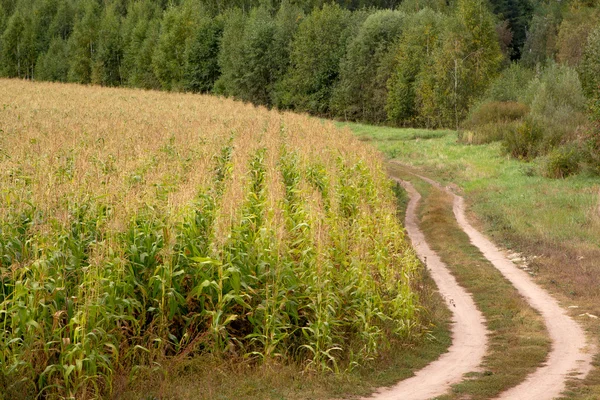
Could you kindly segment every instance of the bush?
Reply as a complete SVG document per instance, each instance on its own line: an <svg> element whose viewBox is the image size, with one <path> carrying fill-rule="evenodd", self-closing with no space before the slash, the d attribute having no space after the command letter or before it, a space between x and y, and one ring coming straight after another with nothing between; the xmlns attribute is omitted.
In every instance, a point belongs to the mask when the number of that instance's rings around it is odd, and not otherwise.
<svg viewBox="0 0 600 400"><path fill-rule="evenodd" d="M527 119L519 124L517 124L511 129L505 132L503 145L507 153L511 155L514 158L525 160L529 160L539 155L539 147L543 137L543 129L533 120Z"/></svg>
<svg viewBox="0 0 600 400"><path fill-rule="evenodd" d="M495 141L499 141L504 139L506 132L508 132L516 129L522 123L519 121L511 121L509 122L498 122L490 123L479 126L475 129L467 129L459 132L459 141L466 144L476 145L490 143Z"/></svg>
<svg viewBox="0 0 600 400"><path fill-rule="evenodd" d="M590 125L583 129L583 134L577 139L580 144L582 157L582 164L584 164L589 171L597 175L600 175L600 101L597 94L591 103L590 112Z"/></svg>
<svg viewBox="0 0 600 400"><path fill-rule="evenodd" d="M521 103L515 102L489 102L481 104L472 110L467 120L463 125L465 131L459 132L459 141L470 144L482 144L502 140L506 131L515 129L518 124L514 122L520 120L529 113L529 107Z"/></svg>
<svg viewBox="0 0 600 400"><path fill-rule="evenodd" d="M583 112L585 109L586 101L577 72L572 68L553 63L543 70L541 74L531 81L523 95L519 100L531 107L531 112L539 117L550 118L559 111L566 110L571 113L576 112Z"/></svg>
<svg viewBox="0 0 600 400"><path fill-rule="evenodd" d="M573 68L551 64L537 77L532 80L520 100L531 107L530 117L541 127L543 134L543 139L539 149L541 154L545 154L560 144L571 139L579 127L587 123L585 112L586 102L577 73Z"/></svg>
<svg viewBox="0 0 600 400"><path fill-rule="evenodd" d="M564 178L577 173L580 171L580 166L581 158L579 149L573 144L569 144L567 145L558 147L552 150L546 157L543 164L543 173L546 177L553 178Z"/></svg>
<svg viewBox="0 0 600 400"><path fill-rule="evenodd" d="M488 101L498 101L502 102L517 101L523 94L528 85L533 78L535 74L533 70L522 66L518 64L513 63L498 76L486 91L483 98Z"/></svg>
<svg viewBox="0 0 600 400"><path fill-rule="evenodd" d="M474 109L465 124L467 126L474 127L494 123L511 122L525 117L529 112L529 107L524 104L516 102L487 102L489 103L484 103Z"/></svg>

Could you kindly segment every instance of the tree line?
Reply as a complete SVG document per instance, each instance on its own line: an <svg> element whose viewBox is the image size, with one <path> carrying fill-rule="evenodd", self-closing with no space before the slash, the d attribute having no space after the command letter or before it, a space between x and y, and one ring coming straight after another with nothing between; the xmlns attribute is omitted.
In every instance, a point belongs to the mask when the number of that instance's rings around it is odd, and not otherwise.
<svg viewBox="0 0 600 400"><path fill-rule="evenodd" d="M494 78L512 54L503 48L498 31L500 20L486 0L457 0L450 4L443 0L415 0L343 1L323 4L320 0L295 1L211 0L154 1L42 0L0 0L0 71L3 76L29 79L221 94L261 105L353 120L401 125L452 126L464 118L475 97Z"/></svg>
<svg viewBox="0 0 600 400"><path fill-rule="evenodd" d="M585 1L551 2L536 0L340 0L330 2L315 0L0 0L0 76L29 79L219 94L265 106L311 113L315 115L398 126L459 127L485 96L490 85L515 70L511 64L539 73L552 62L577 70L586 96L593 97L598 85L598 22L598 7Z"/></svg>

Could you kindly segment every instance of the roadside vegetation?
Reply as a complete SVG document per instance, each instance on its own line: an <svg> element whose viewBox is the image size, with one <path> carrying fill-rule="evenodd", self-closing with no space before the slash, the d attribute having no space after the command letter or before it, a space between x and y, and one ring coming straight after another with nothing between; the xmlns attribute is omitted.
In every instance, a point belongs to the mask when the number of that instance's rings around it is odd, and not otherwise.
<svg viewBox="0 0 600 400"><path fill-rule="evenodd" d="M396 215L396 200L377 151L327 123L288 113L283 114L223 99L190 95L3 80L0 85L1 118L0 155L0 398L105 398L151 378L159 380L190 360L223 360L224 365L240 359L247 365L280 365L313 374L380 372L374 361L389 358L381 366L398 365L389 349L405 349L418 360L405 363L400 375L443 352L444 340L431 344L427 339L432 328L434 298L423 286L422 268L406 239Z"/></svg>
<svg viewBox="0 0 600 400"><path fill-rule="evenodd" d="M388 168L392 176L412 182L422 196L419 212L420 225L428 242L448 267L461 286L473 295L474 300L486 319L489 334L489 349L479 371L472 372L464 381L453 386L450 394L439 396L439 400L460 399L466 396L473 399L488 399L497 397L499 393L522 382L526 376L542 365L550 349L550 341L542 318L488 260L470 242L468 237L458 225L452 210L453 205L452 198L446 193L412 174L414 170L390 162Z"/></svg>
<svg viewBox="0 0 600 400"><path fill-rule="evenodd" d="M534 174L541 160L526 161L513 159L506 155L500 142L478 145L464 145L455 131L386 128L357 124L340 124L350 127L360 140L371 142L390 157L442 183L455 185L468 202L472 217L497 243L517 253L517 264L529 271L547 290L559 299L568 311L598 342L600 331L596 317L600 316L599 300L600 272L597 261L600 256L600 184L597 176L585 172L559 180ZM595 399L600 393L600 359L596 358L595 368L584 381L572 383L566 399ZM439 252L449 251L439 247Z"/></svg>

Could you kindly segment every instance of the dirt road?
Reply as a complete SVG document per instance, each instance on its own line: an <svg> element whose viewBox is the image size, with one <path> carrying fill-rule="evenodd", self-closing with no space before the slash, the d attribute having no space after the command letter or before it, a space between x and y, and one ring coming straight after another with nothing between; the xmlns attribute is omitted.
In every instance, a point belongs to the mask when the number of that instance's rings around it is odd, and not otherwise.
<svg viewBox="0 0 600 400"><path fill-rule="evenodd" d="M497 399L524 400L550 400L556 398L565 390L568 379L585 377L592 368L592 360L595 349L590 346L582 328L572 319L553 297L535 283L529 275L515 266L501 250L469 223L465 215L464 199L430 179L420 176L424 180L453 195L453 211L459 225L467 234L471 241L519 292L543 317L552 341L552 349L545 364L527 377L524 382L502 393ZM410 183L399 181L409 193L410 201L406 215L406 229L420 258L425 259L435 281L454 314L453 341L450 351L412 377L391 388L379 392L372 398L379 399L414 400L431 398L446 392L450 385L461 380L464 373L476 369L485 353L486 346L484 320L470 297L457 283L441 261L429 247L417 225L416 208L420 196Z"/></svg>
<svg viewBox="0 0 600 400"><path fill-rule="evenodd" d="M566 389L566 380L570 378L584 378L592 368L593 349L589 345L583 330L567 313L554 298L534 282L526 272L516 267L513 262L488 239L470 224L465 215L464 198L454 194L454 200L453 211L460 226L467 234L472 242L513 285L518 291L543 317L552 342L552 348L545 365L539 368L533 373L521 384L501 394L498 399L549 400L557 397Z"/></svg>
<svg viewBox="0 0 600 400"><path fill-rule="evenodd" d="M430 273L453 315L452 334L452 344L449 351L423 369L416 372L415 376L402 381L395 386L381 390L371 397L371 399L386 400L426 400L444 394L449 390L451 385L461 381L465 373L477 370L486 352L487 346L487 332L483 315L476 307L471 295L460 286L437 255L427 244L423 234L418 226L416 212L417 205L421 197L410 183L399 181L407 191L410 197L410 201L407 209L405 225L406 229L418 256L427 266Z"/></svg>

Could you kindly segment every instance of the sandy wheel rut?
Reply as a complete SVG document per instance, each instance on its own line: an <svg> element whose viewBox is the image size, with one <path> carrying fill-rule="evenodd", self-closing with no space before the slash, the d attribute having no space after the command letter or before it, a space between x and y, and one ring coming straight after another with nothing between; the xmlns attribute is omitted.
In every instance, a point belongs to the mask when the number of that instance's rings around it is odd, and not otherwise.
<svg viewBox="0 0 600 400"><path fill-rule="evenodd" d="M593 348L588 342L582 328L560 306L556 300L534 282L527 273L518 268L488 239L470 224L465 215L464 199L431 179L416 175L420 178L452 195L454 215L460 227L469 237L471 241L533 307L542 315L552 341L552 348L545 364L532 373L520 384L500 394L497 399L526 400L550 400L560 396L565 389L567 379L584 378L592 368ZM410 378L400 382L395 386L378 391L371 399L419 400L429 399L446 393L452 384L460 382L464 374L477 369L485 354L487 347L486 330L483 316L477 309L470 295L460 287L436 254L431 250L417 224L416 207L421 196L410 183L395 179L407 190L410 200L406 214L406 229L419 257L425 261L437 286L453 314L452 335L453 341L449 351Z"/></svg>
<svg viewBox="0 0 600 400"><path fill-rule="evenodd" d="M426 400L446 393L452 385L461 381L464 374L476 370L481 363L487 349L487 332L483 315L477 308L470 294L461 287L438 256L428 245L422 232L418 226L417 220L416 209L421 196L410 183L399 181L408 192L410 199L406 214L405 226L416 252L419 257L427 266L440 292L453 315L452 332L452 344L447 352L424 368L416 372L414 376L400 382L393 387L380 390L370 399Z"/></svg>

